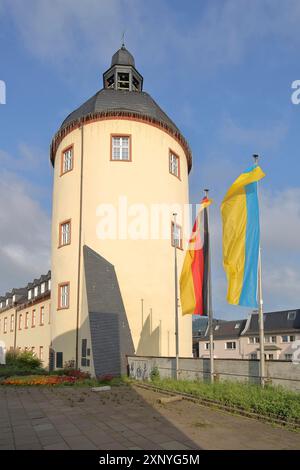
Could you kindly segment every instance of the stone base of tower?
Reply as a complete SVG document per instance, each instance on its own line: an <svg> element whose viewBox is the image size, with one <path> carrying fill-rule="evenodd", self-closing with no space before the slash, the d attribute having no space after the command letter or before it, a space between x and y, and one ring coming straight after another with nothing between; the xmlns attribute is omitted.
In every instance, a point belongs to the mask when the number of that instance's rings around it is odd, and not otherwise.
<svg viewBox="0 0 300 470"><path fill-rule="evenodd" d="M134 347L128 322L114 266L97 253L85 245L83 248L84 270L86 297L86 302L87 311L81 313L87 315L89 329L90 343L91 359L95 375L98 376L108 374L118 375L125 374L127 370L127 355L134 354ZM81 331L79 336L85 333ZM81 344L83 338L79 338Z"/></svg>
<svg viewBox="0 0 300 470"><path fill-rule="evenodd" d="M128 363L127 356L143 356L154 357L174 355L175 337L171 329L173 325L172 306L166 311L164 320L168 322L168 329L162 329L160 321L158 325L153 325L152 313L144 316L144 321L140 322L139 316L133 315L131 311L127 312L124 303L122 295L122 286L119 281L114 265L94 250L85 245L83 249L83 263L79 309L79 327L77 333L75 328L76 314L76 309L70 309L68 313L73 319L74 327L62 334L52 337L51 349L54 368L58 368L77 364L78 368L89 372L94 376L112 375L117 376L127 374ZM192 354L183 354L192 349L192 345L189 341L190 336L187 332L191 322L191 318L181 318L180 352L183 357L192 357ZM61 360L61 364L57 364L57 354ZM151 290L151 295L155 297L156 292ZM172 305L172 292L170 292L170 302ZM77 358L76 355L76 342L77 344Z"/></svg>

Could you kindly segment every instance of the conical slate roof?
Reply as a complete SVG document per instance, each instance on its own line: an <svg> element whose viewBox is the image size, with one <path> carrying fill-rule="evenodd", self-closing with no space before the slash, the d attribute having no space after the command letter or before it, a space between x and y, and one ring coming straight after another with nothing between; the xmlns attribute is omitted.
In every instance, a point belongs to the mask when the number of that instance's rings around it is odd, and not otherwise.
<svg viewBox="0 0 300 470"><path fill-rule="evenodd" d="M102 89L84 103L78 108L67 116L61 126L61 130L74 121L80 120L86 116L93 114L114 111L126 111L153 118L165 124L175 132L180 132L176 125L174 123L152 98L147 92L136 92L107 89Z"/></svg>

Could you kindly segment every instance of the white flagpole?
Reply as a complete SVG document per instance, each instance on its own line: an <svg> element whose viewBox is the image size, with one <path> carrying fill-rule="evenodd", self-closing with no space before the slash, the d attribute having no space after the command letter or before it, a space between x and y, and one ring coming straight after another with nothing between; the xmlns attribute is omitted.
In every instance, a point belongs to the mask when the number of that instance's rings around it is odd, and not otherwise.
<svg viewBox="0 0 300 470"><path fill-rule="evenodd" d="M261 247L259 242L258 272L258 311L259 329L260 351L260 383L263 388L265 384L265 363L264 340L264 329L263 306L262 282L261 250ZM253 155L255 165L259 165L258 164L259 155ZM258 182L257 184L257 193L258 191Z"/></svg>
<svg viewBox="0 0 300 470"><path fill-rule="evenodd" d="M177 214L173 212L173 218L174 216L173 222L174 226L173 227L173 232L174 252L174 256L175 286L175 337L176 357L175 376L176 380L178 380L179 372L179 329L178 306L178 283L177 260L177 249L176 226L176 218Z"/></svg>
<svg viewBox="0 0 300 470"><path fill-rule="evenodd" d="M214 351L213 328L213 318L212 297L212 293L211 270L211 248L210 244L209 221L209 211L208 207L206 208L207 214L207 223L208 233L207 232L208 241L208 294L207 292L208 298L208 317L209 335L210 357L210 380L212 384L214 381ZM205 197L209 198L208 197L209 189L204 190Z"/></svg>

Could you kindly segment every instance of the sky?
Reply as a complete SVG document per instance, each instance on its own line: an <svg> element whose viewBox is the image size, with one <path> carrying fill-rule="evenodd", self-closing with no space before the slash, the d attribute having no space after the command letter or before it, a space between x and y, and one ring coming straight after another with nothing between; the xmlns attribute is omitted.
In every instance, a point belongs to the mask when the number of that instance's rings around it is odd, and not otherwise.
<svg viewBox="0 0 300 470"><path fill-rule="evenodd" d="M246 317L250 309L227 305L226 300L226 280L222 265L220 204L225 193L236 177L252 163L252 154L257 153L266 176L260 185L261 242L262 250L264 309L268 311L300 307L300 167L299 140L300 106L292 103L292 83L300 78L299 47L300 1L293 0L156 0L0 0L0 79L6 83L6 103L0 105L0 294L14 287L20 287L50 268L50 234L52 170L49 160L49 146L52 138L65 117L102 87L102 74L110 65L111 56L120 47L123 30L127 49L134 55L137 68L144 77L144 87L175 122L190 144L193 154L193 168L190 175L190 201L196 204L202 196L203 188L209 187L214 203L210 211L212 246L212 269L214 314L219 318L237 319Z"/></svg>

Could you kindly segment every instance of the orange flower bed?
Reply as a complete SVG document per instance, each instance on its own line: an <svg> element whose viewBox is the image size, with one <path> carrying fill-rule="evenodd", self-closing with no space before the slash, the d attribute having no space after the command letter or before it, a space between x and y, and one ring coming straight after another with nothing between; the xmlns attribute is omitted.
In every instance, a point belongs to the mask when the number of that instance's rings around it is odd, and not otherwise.
<svg viewBox="0 0 300 470"><path fill-rule="evenodd" d="M57 385L65 383L70 383L70 384L74 383L79 380L75 377L69 376L58 376L52 375L54 376L34 376L20 377L16 377L8 378L1 382L2 384L7 385Z"/></svg>

